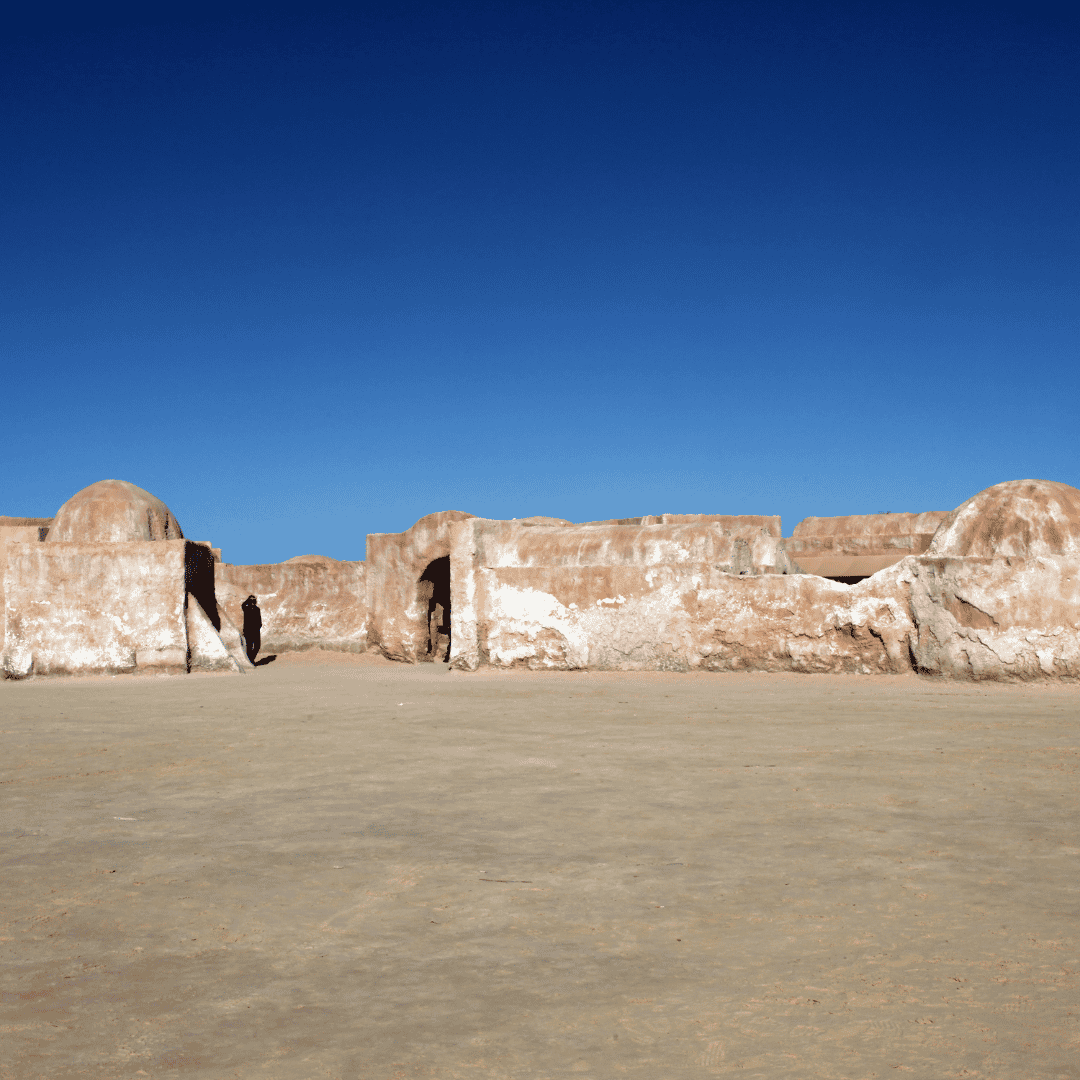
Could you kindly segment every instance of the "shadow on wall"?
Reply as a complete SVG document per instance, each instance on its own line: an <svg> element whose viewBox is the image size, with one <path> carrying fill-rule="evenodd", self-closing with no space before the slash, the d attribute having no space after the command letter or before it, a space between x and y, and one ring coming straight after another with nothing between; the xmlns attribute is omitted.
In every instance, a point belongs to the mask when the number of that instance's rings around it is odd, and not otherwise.
<svg viewBox="0 0 1080 1080"><path fill-rule="evenodd" d="M221 621L216 598L214 579L214 558L209 548L200 544L188 542L185 548L185 588L198 602L216 630L221 631Z"/></svg>
<svg viewBox="0 0 1080 1080"><path fill-rule="evenodd" d="M418 602L427 604L427 654L419 659L429 662L449 662L451 633L450 560L448 555L430 562L418 581Z"/></svg>

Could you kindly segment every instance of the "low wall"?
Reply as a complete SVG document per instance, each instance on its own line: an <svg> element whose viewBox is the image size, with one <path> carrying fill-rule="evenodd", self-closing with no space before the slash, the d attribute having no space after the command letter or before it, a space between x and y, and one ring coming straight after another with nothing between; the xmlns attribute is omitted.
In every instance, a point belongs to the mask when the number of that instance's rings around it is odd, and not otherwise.
<svg viewBox="0 0 1080 1080"><path fill-rule="evenodd" d="M581 523L573 527L619 526L642 526L682 524L709 525L717 529L723 535L743 535L760 532L779 538L781 537L781 519L779 515L724 515L702 514L661 514ZM562 522L568 526L574 523ZM523 519L527 521L540 519Z"/></svg>
<svg viewBox="0 0 1080 1080"><path fill-rule="evenodd" d="M575 568L476 568L470 578L464 566L455 588L455 629L450 663L468 671L480 666L610 670L741 670L876 673L917 671L970 679L1080 678L1080 561L1063 559L1001 560L933 560L910 557L852 587L811 575L738 577L708 566Z"/></svg>
<svg viewBox="0 0 1080 1080"><path fill-rule="evenodd" d="M805 519L796 526L791 537L783 541L789 556L804 572L824 576L853 578L868 576L897 563L903 558L922 554L927 550L939 525L949 515L948 511L932 511L918 514L904 513Z"/></svg>
<svg viewBox="0 0 1080 1080"><path fill-rule="evenodd" d="M730 571L786 573L790 568L782 541L763 525L729 518L714 522L682 522L647 524L616 524L573 526L533 525L521 522L473 518L470 523L472 536L460 531L454 535L471 546L478 567L538 567L651 566L707 563Z"/></svg>
<svg viewBox="0 0 1080 1080"><path fill-rule="evenodd" d="M369 534L367 538L367 561L368 640L370 647L397 661L416 662L426 655L429 631L428 601L419 591L419 579L431 561L451 555L451 528L473 520L472 515L458 511L446 511L425 516L409 529L401 533Z"/></svg>
<svg viewBox="0 0 1080 1080"><path fill-rule="evenodd" d="M650 608L641 626L645 636L659 631L662 600L655 592L655 581L723 581L732 576L785 576L792 568L778 533L779 520L676 523L664 525L607 525L565 526L470 518L449 524L452 615L451 662L468 669L483 663L527 663L542 667L619 666L591 648L591 620L580 610L620 594L619 581ZM545 595L557 586L565 613L548 626L545 613L534 631L520 628L529 623L529 599L538 588ZM630 666L695 666L684 648L675 660L658 661L660 654L643 642ZM508 607L502 612L494 597L501 583L522 594L514 599L504 594ZM520 633L543 638L535 652L521 651ZM509 637L502 640L503 615L511 612ZM548 612L548 599L539 599L540 607ZM568 634L563 642L557 640L565 628Z"/></svg>
<svg viewBox="0 0 1080 1080"><path fill-rule="evenodd" d="M53 518L33 518L0 516L0 647L5 637L5 622L4 581L7 565L7 548L10 543L37 543L42 541L47 534Z"/></svg>
<svg viewBox="0 0 1080 1080"><path fill-rule="evenodd" d="M1061 556L991 559L965 557L908 559L901 566L900 580L910 588L911 608L918 632L912 653L920 671L959 678L1021 680L1044 678L1080 678L1080 559Z"/></svg>
<svg viewBox="0 0 1080 1080"><path fill-rule="evenodd" d="M352 652L366 651L368 629L365 562L340 561L321 556L301 556L279 564L240 566L219 563L214 568L214 588L218 606L238 628L243 626L242 603L250 593L257 597L262 617L261 652L267 654L316 648Z"/></svg>
<svg viewBox="0 0 1080 1080"><path fill-rule="evenodd" d="M859 537L885 540L891 537L918 535L932 535L951 511L930 511L919 513L897 513L827 517L808 517L795 526L791 537L798 539L813 537Z"/></svg>
<svg viewBox="0 0 1080 1080"><path fill-rule="evenodd" d="M908 642L913 626L905 604L894 587L881 595L806 575L736 577L704 564L696 566L479 569L475 575L471 619L456 620L452 664L468 670L481 665L559 669L628 670L730 670L893 672L911 670Z"/></svg>
<svg viewBox="0 0 1080 1080"><path fill-rule="evenodd" d="M666 515L578 525L552 518L512 520L481 519L463 512L451 511L426 516L402 534L369 534L367 552L370 644L390 658L412 662L426 658L429 634L429 603L419 587L419 579L432 560L450 556L453 634L464 624L467 636L474 621L469 593L478 568L497 567L575 568L617 566L644 567L706 563L740 574L787 573L796 571L784 549L778 517L713 515Z"/></svg>
<svg viewBox="0 0 1080 1080"><path fill-rule="evenodd" d="M6 630L0 667L8 678L32 675L149 672L187 672L187 644L185 572L187 541L170 541L93 544L63 543L21 543L9 545L5 583Z"/></svg>

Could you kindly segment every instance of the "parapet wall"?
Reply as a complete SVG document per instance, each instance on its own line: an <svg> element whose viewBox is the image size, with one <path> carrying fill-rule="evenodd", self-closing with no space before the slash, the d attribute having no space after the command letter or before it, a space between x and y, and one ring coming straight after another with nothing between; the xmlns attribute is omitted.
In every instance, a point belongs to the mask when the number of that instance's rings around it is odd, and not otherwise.
<svg viewBox="0 0 1080 1080"><path fill-rule="evenodd" d="M568 526L527 525L519 522L473 518L470 523L471 532L458 530L458 542L469 544L478 567L563 567L650 566L707 563L732 572L789 572L781 540L759 525L745 525L739 528L704 522L639 525L631 524Z"/></svg>
<svg viewBox="0 0 1080 1080"><path fill-rule="evenodd" d="M904 513L821 518L807 517L794 528L792 537L783 541L789 556L802 572L833 578L857 578L869 576L909 556L922 554L927 550L938 527L950 513L946 511L933 511L918 514Z"/></svg>
<svg viewBox="0 0 1080 1080"><path fill-rule="evenodd" d="M5 674L16 677L55 674L128 673L136 671L187 672L187 651L185 565L185 540L150 543L23 543L10 545L6 578L6 636L2 664Z"/></svg>
<svg viewBox="0 0 1080 1080"><path fill-rule="evenodd" d="M479 568L456 609L452 664L468 671L485 665L539 669L775 671L889 673L916 671L971 679L1020 680L1047 677L1080 678L1080 559L1001 560L907 558L857 585L847 586L813 575L732 576L707 565L590 568Z"/></svg>
<svg viewBox="0 0 1080 1080"><path fill-rule="evenodd" d="M53 518L36 518L0 516L0 649L2 649L6 631L5 600L5 591L4 580L6 575L9 544L36 543L44 541L52 523Z"/></svg>
<svg viewBox="0 0 1080 1080"><path fill-rule="evenodd" d="M913 535L933 535L944 519L949 516L950 511L930 511L921 513L894 513L829 517L807 517L794 527L792 538L803 539L810 537L861 537L882 540Z"/></svg>
<svg viewBox="0 0 1080 1080"><path fill-rule="evenodd" d="M427 597L419 587L420 577L433 560L450 557L453 634L472 618L470 597L475 589L476 574L485 569L592 570L598 568L707 565L715 571L744 575L793 573L780 536L780 518L763 516L677 515L578 525L556 519L497 520L478 518L458 511L429 515L401 534L370 534L367 549L370 645L392 659L415 662L428 656L429 616ZM596 574L578 576L592 580Z"/></svg>
<svg viewBox="0 0 1080 1080"><path fill-rule="evenodd" d="M368 636L369 645L391 659L415 663L426 655L428 636L428 602L419 589L420 578L432 561L451 555L451 528L458 523L472 521L472 515L458 511L446 511L425 516L409 529L401 533L369 534L367 538L367 590L369 623Z"/></svg>
<svg viewBox="0 0 1080 1080"><path fill-rule="evenodd" d="M215 591L218 604L236 626L243 626L242 603L250 593L257 597L263 620L261 652L267 654L316 648L349 652L364 652L367 648L368 628L365 562L340 561L321 556L301 556L279 564L241 566L218 563L215 567Z"/></svg>
<svg viewBox="0 0 1080 1080"><path fill-rule="evenodd" d="M976 679L1080 678L1080 490L1057 482L1026 480L993 485L951 512L805 519L785 542L778 517L664 515L576 525L559 519L486 520L458 511L430 514L402 533L369 535L366 563L307 556L268 566L228 566L209 545L170 537L180 527L150 527L155 506L162 521L175 523L164 504L135 486L111 480L91 486L64 505L98 507L94 541L42 540L49 519L0 519L0 593L4 675L248 670L240 632L244 597L254 593L262 611L264 653L323 647L356 652L371 648L404 662L447 659L454 668L470 671L481 665L605 669L921 672Z"/></svg>

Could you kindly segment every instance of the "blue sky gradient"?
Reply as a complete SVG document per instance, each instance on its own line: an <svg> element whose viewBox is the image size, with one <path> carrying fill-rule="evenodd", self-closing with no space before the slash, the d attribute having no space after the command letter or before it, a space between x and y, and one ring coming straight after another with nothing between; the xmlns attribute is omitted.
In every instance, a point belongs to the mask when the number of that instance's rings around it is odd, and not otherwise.
<svg viewBox="0 0 1080 1080"><path fill-rule="evenodd" d="M49 516L74 492L100 478L126 478L166 500L189 536L221 545L227 562L268 562L308 553L363 559L365 533L402 530L428 511L457 508L493 518L548 514L578 520L667 512L782 513L786 535L802 516L948 508L999 480L1038 477L1080 485L1080 19L1069 6L621 2L363 6L31 16L10 25L0 47L4 168L0 172L0 359L5 399L0 514Z"/></svg>

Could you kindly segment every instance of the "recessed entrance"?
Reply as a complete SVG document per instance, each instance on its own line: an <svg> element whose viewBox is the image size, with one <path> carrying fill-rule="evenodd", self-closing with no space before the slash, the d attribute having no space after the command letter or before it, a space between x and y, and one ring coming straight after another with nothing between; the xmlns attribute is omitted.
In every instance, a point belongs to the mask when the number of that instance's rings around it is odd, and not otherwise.
<svg viewBox="0 0 1080 1080"><path fill-rule="evenodd" d="M424 662L448 662L450 654L451 628L450 557L445 556L434 560L429 564L419 579L419 601L427 603L427 653L418 658Z"/></svg>

